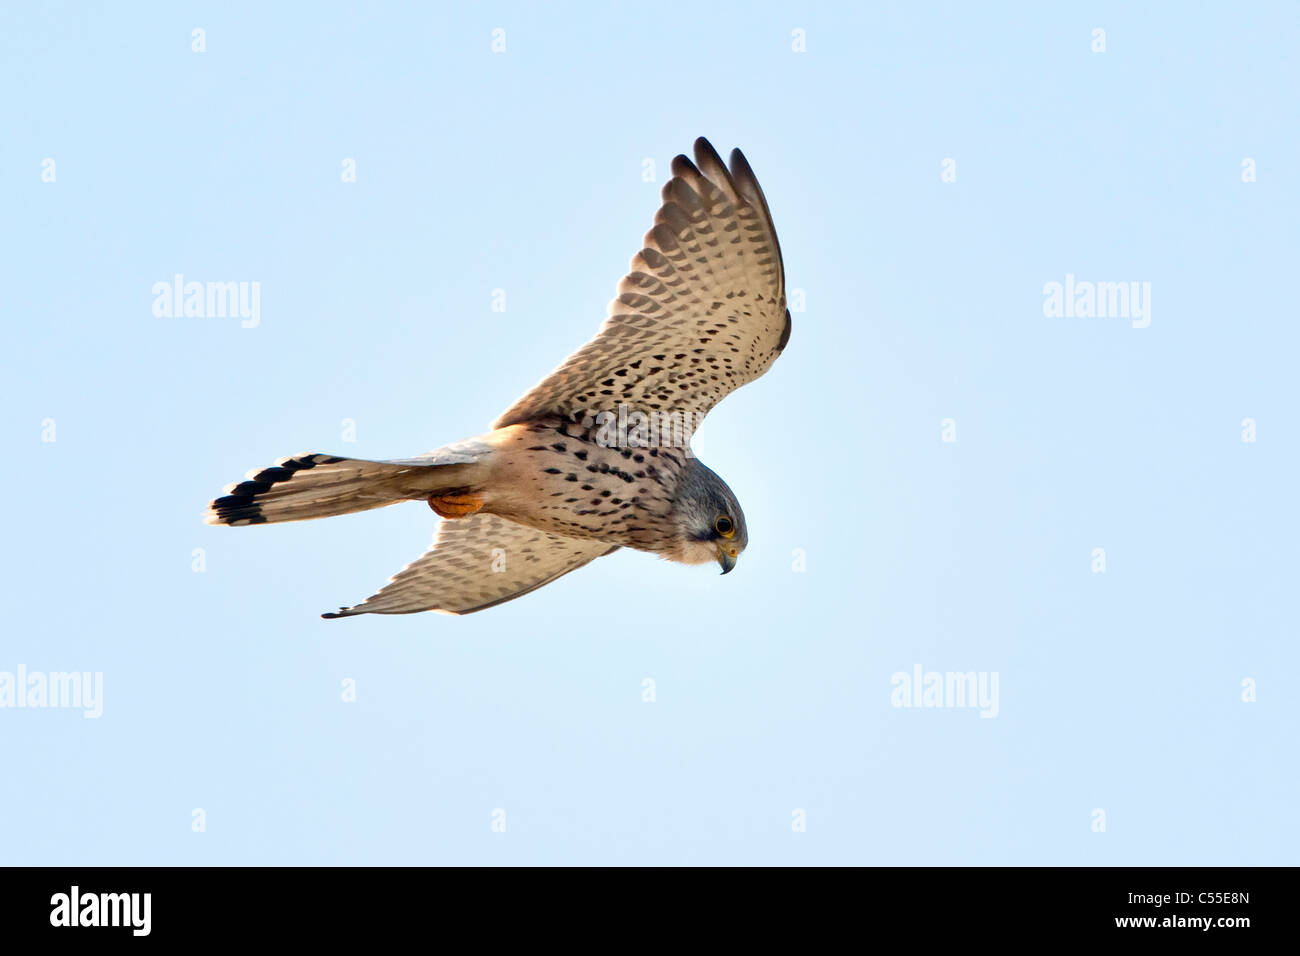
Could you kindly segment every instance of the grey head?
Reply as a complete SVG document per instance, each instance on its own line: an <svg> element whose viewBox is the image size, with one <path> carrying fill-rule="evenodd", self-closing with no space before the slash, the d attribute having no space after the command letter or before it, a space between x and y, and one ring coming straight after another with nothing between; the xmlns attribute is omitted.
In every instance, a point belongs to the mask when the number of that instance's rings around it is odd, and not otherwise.
<svg viewBox="0 0 1300 956"><path fill-rule="evenodd" d="M721 478L693 457L688 457L674 499L674 516L676 520L678 552L669 556L681 562L694 564L718 561L724 575L734 568L737 558L747 545L747 532L743 512L734 494Z"/></svg>

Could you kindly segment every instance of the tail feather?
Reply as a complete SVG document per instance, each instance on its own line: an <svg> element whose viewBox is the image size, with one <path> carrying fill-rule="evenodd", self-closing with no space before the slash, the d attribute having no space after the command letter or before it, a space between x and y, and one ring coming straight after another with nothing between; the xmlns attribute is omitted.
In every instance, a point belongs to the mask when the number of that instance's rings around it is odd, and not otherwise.
<svg viewBox="0 0 1300 956"><path fill-rule="evenodd" d="M469 478L465 470L472 465L436 453L425 458L396 461L371 461L308 453L278 460L274 466L249 472L246 480L225 487L226 494L209 503L204 522L213 525L242 525L303 520L344 514L382 507L402 500L421 499L443 488L457 488Z"/></svg>

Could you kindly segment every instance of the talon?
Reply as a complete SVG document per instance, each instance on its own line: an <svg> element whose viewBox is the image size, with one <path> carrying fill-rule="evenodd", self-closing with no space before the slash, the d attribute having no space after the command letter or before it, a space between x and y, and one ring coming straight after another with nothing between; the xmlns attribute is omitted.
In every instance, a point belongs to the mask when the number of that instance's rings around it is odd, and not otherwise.
<svg viewBox="0 0 1300 956"><path fill-rule="evenodd" d="M484 501L482 496L473 494L444 494L430 496L428 502L433 511L443 518L448 519L462 518L476 513L483 507Z"/></svg>

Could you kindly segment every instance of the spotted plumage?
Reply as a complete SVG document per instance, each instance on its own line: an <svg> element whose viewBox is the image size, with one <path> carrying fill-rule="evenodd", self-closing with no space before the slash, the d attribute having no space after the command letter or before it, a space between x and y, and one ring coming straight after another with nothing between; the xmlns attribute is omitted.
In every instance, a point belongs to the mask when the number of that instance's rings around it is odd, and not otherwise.
<svg viewBox="0 0 1300 956"><path fill-rule="evenodd" d="M425 500L443 518L432 548L368 600L324 617L437 610L463 615L518 597L623 546L688 564L716 561L728 572L748 542L743 512L726 483L692 456L689 439L705 414L729 392L765 373L791 335L781 255L767 203L745 158L736 149L729 169L704 138L695 143L695 162L678 155L654 224L621 283L600 332L498 418L488 433L411 459L370 461L322 455L297 455L250 474L209 505L208 523L235 525L298 520L366 510L405 500Z"/></svg>

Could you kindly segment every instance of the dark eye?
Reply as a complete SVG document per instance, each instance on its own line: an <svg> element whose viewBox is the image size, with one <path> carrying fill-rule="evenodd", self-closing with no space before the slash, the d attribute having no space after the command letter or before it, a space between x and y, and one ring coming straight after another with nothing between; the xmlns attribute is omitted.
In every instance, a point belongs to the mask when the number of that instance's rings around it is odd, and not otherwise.
<svg viewBox="0 0 1300 956"><path fill-rule="evenodd" d="M735 532L734 526L730 518L725 515L720 515L715 522L715 531L724 537L729 538L733 536Z"/></svg>

